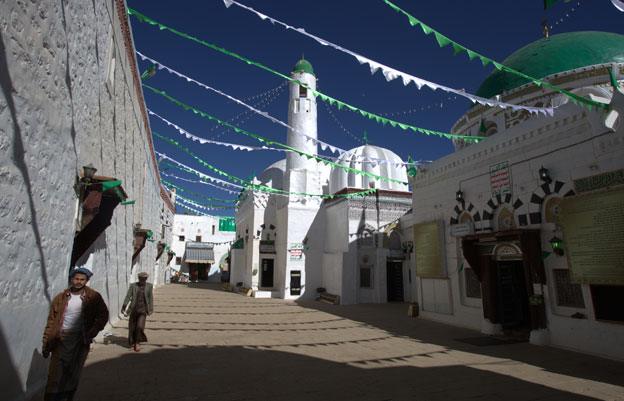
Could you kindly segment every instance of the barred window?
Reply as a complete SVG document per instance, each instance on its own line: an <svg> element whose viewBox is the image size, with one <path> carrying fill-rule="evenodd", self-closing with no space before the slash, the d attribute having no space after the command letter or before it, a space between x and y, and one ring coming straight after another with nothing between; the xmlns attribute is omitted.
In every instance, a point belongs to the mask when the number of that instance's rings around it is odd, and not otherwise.
<svg viewBox="0 0 624 401"><path fill-rule="evenodd" d="M585 308L582 292L580 284L571 283L570 278L570 271L567 269L554 269L553 272L557 304L559 306L578 308Z"/></svg>
<svg viewBox="0 0 624 401"><path fill-rule="evenodd" d="M465 283L466 297L473 298L477 298L481 299L482 297L481 290L481 286L479 281L476 275L473 270L474 269L469 268L465 268L464 273Z"/></svg>

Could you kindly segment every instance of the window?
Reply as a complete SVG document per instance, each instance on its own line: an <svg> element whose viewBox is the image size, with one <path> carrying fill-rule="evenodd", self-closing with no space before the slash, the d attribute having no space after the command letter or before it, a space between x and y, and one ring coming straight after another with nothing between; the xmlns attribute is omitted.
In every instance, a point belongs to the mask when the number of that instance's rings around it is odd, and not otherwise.
<svg viewBox="0 0 624 401"><path fill-rule="evenodd" d="M185 240L185 236L181 235L180 237L179 235L179 240L180 242L184 242Z"/></svg>
<svg viewBox="0 0 624 401"><path fill-rule="evenodd" d="M578 308L584 308L585 306L580 284L571 283L570 278L570 271L567 269L554 269L553 272L556 296L556 301L558 306Z"/></svg>
<svg viewBox="0 0 624 401"><path fill-rule="evenodd" d="M362 267L364 268L360 268L360 288L371 288L371 268L367 267Z"/></svg>
<svg viewBox="0 0 624 401"><path fill-rule="evenodd" d="M302 98L306 98L307 96L307 88L301 85L299 85L299 97Z"/></svg>
<svg viewBox="0 0 624 401"><path fill-rule="evenodd" d="M300 109L300 103L299 99L294 99L294 105L293 112L295 113L299 113Z"/></svg>
<svg viewBox="0 0 624 401"><path fill-rule="evenodd" d="M465 268L464 271L465 287L466 293L466 297L475 298L482 298L481 289L481 285L476 275L473 270L474 269L469 268Z"/></svg>
<svg viewBox="0 0 624 401"><path fill-rule="evenodd" d="M182 259L181 257L176 257L176 265L181 265Z"/></svg>
<svg viewBox="0 0 624 401"><path fill-rule="evenodd" d="M200 235L198 236L196 236L195 241L197 242L201 242L202 240L202 236Z"/></svg>
<svg viewBox="0 0 624 401"><path fill-rule="evenodd" d="M591 292L594 308L595 315L597 320L602 320L618 322L624 322L624 308L621 307L624 303L624 286L594 285L590 285Z"/></svg>
<svg viewBox="0 0 624 401"><path fill-rule="evenodd" d="M214 225L212 225L212 235L215 235L216 226Z"/></svg>

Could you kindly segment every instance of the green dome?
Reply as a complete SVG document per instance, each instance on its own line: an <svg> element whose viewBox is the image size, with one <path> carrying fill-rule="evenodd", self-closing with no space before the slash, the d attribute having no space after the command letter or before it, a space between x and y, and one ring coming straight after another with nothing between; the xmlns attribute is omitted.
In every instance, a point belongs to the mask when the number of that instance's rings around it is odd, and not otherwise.
<svg viewBox="0 0 624 401"><path fill-rule="evenodd" d="M302 59L297 62L292 71L293 72L303 72L308 73L312 75L314 75L314 71L312 65L306 60L302 58Z"/></svg>
<svg viewBox="0 0 624 401"><path fill-rule="evenodd" d="M538 40L518 50L505 59L502 64L512 68L534 78L540 79L553 74L593 65L615 62L624 63L624 35L612 33L592 31L559 34ZM485 80L477 91L477 95L485 98L489 98L528 83L529 81L510 73L496 70Z"/></svg>

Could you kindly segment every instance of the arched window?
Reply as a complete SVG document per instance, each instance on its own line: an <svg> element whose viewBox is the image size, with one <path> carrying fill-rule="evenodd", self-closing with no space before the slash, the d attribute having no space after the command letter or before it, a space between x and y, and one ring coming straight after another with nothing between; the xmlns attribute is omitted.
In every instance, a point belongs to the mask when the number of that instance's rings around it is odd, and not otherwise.
<svg viewBox="0 0 624 401"><path fill-rule="evenodd" d="M513 212L506 207L499 207L496 214L497 215L495 220L496 224L495 228L497 232L498 231L504 231L511 230L516 228L515 217Z"/></svg>

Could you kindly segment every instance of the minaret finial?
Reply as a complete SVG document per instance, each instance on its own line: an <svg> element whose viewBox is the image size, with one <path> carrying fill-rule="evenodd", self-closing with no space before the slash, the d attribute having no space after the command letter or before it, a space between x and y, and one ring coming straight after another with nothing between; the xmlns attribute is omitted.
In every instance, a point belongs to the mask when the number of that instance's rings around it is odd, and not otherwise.
<svg viewBox="0 0 624 401"><path fill-rule="evenodd" d="M550 34L550 30L547 19L545 17L542 21L542 30L544 38L548 39Z"/></svg>

